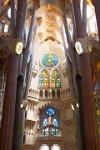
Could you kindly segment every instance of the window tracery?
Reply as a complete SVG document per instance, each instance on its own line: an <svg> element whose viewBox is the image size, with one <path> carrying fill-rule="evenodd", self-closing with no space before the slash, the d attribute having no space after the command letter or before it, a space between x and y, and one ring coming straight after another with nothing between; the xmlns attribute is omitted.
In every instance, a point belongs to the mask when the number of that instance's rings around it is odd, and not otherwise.
<svg viewBox="0 0 100 150"><path fill-rule="evenodd" d="M48 71L44 70L42 70L39 76L39 87L42 88L50 88L48 87L55 88L61 88L61 81L60 72L58 70L54 70L52 73L51 78L50 80L50 73L49 75ZM51 81L51 86L50 84ZM46 95L48 95L47 93Z"/></svg>
<svg viewBox="0 0 100 150"><path fill-rule="evenodd" d="M42 131L44 136L48 136L52 135L53 136L57 136L58 134L59 128L58 130L59 124L59 119L57 115L57 113L55 109L51 107L50 107L44 111L44 115L42 114L44 116L42 120L41 119L42 123L41 121Z"/></svg>
<svg viewBox="0 0 100 150"><path fill-rule="evenodd" d="M58 63L58 57L55 55L51 53L47 53L49 54L45 54L42 58L42 64L46 67L53 67L57 65Z"/></svg>
<svg viewBox="0 0 100 150"><path fill-rule="evenodd" d="M52 73L51 84L52 88L60 88L61 87L61 83L60 74L58 71L59 70L54 70Z"/></svg>
<svg viewBox="0 0 100 150"><path fill-rule="evenodd" d="M49 86L49 75L47 71L46 70L42 70L39 76L39 87L46 88L50 87Z"/></svg>

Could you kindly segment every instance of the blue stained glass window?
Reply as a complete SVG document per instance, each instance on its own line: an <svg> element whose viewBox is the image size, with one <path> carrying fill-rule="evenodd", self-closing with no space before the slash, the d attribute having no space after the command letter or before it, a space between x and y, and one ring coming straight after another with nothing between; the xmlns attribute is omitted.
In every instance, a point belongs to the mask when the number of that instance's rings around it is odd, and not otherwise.
<svg viewBox="0 0 100 150"><path fill-rule="evenodd" d="M43 126L47 126L48 125L48 121L49 120L45 119L43 121Z"/></svg>
<svg viewBox="0 0 100 150"><path fill-rule="evenodd" d="M49 108L46 112L47 115L49 116L53 116L55 112L54 111L53 109Z"/></svg>
<svg viewBox="0 0 100 150"><path fill-rule="evenodd" d="M58 126L58 122L57 119L53 119L52 123L54 126Z"/></svg>
<svg viewBox="0 0 100 150"><path fill-rule="evenodd" d="M58 63L58 57L55 55L51 53L47 53L49 54L45 54L42 58L42 64L46 67L53 67L57 65Z"/></svg>
<svg viewBox="0 0 100 150"><path fill-rule="evenodd" d="M57 116L56 117L56 113L55 109L54 109L51 107L49 107L49 108L45 110L44 120L43 118L42 123L42 132L45 137L52 135L53 136L58 136L59 130L59 120Z"/></svg>

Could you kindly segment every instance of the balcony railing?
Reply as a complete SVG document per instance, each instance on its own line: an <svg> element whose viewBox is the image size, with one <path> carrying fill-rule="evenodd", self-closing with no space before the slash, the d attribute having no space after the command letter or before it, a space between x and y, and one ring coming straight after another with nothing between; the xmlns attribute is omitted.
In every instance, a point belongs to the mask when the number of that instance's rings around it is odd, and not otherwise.
<svg viewBox="0 0 100 150"><path fill-rule="evenodd" d="M42 89L38 90L30 89L29 92L28 96L31 97L39 99L55 99L64 98L70 96L70 89L60 90L62 89Z"/></svg>

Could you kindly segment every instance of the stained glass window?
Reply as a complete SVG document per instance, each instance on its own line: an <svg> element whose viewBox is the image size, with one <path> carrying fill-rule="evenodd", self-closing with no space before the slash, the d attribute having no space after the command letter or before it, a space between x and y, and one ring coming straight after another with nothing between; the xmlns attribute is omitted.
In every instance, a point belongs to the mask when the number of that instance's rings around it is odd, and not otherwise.
<svg viewBox="0 0 100 150"><path fill-rule="evenodd" d="M43 126L47 126L48 124L48 119L44 119L43 122Z"/></svg>
<svg viewBox="0 0 100 150"><path fill-rule="evenodd" d="M47 71L46 70L42 70L42 71L39 76L39 87L46 88L50 87L49 86L49 76Z"/></svg>
<svg viewBox="0 0 100 150"><path fill-rule="evenodd" d="M53 67L57 65L58 63L58 57L55 55L51 53L47 53L49 54L45 54L42 58L42 64L46 67Z"/></svg>
<svg viewBox="0 0 100 150"><path fill-rule="evenodd" d="M54 126L58 126L58 122L56 118L54 118L52 122L52 123Z"/></svg>
<svg viewBox="0 0 100 150"><path fill-rule="evenodd" d="M43 122L43 127L45 127L47 128L42 129L42 131L44 135L45 136L54 135L52 136L57 136L59 131L58 128L53 128L52 126L51 130L49 130L49 126L48 125L52 125L56 127L58 127L58 120L55 118L51 120L53 121L49 124L49 116L48 119L44 119ZM47 126L48 127L46 127L46 126Z"/></svg>
<svg viewBox="0 0 100 150"><path fill-rule="evenodd" d="M58 129L54 128L52 128L52 134L53 136L57 136L59 131Z"/></svg>
<svg viewBox="0 0 100 150"><path fill-rule="evenodd" d="M54 70L52 73L51 86L54 88L60 88L61 87L61 83L60 74L57 70Z"/></svg>
<svg viewBox="0 0 100 150"><path fill-rule="evenodd" d="M54 111L53 109L49 108L46 112L47 116L53 116L55 112Z"/></svg>
<svg viewBox="0 0 100 150"><path fill-rule="evenodd" d="M59 120L57 116L56 117L56 113L55 109L54 109L51 107L50 107L43 113L45 113L44 116L45 114L44 118L41 123L42 123L42 132L44 136L48 136L52 135L53 136L57 136L59 131L58 126L59 128L59 121L57 120Z"/></svg>
<svg viewBox="0 0 100 150"><path fill-rule="evenodd" d="M56 118L52 119L52 120L51 124L55 126L58 126L58 122ZM47 126L48 124L48 119L47 118L43 120L43 126Z"/></svg>

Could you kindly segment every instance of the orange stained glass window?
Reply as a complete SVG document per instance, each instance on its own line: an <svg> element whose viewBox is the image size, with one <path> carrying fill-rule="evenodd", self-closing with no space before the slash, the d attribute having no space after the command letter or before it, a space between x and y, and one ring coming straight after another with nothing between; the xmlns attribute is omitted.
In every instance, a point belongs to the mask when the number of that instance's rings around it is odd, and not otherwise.
<svg viewBox="0 0 100 150"><path fill-rule="evenodd" d="M49 75L47 71L46 70L42 70L39 76L39 87L46 88L50 87L49 86Z"/></svg>
<svg viewBox="0 0 100 150"><path fill-rule="evenodd" d="M52 75L51 84L52 88L60 88L61 87L61 83L60 74L58 70L54 70L52 73Z"/></svg>

